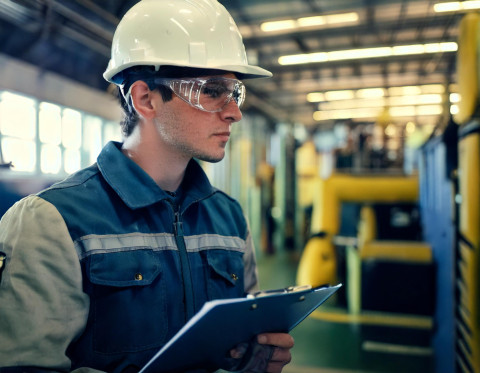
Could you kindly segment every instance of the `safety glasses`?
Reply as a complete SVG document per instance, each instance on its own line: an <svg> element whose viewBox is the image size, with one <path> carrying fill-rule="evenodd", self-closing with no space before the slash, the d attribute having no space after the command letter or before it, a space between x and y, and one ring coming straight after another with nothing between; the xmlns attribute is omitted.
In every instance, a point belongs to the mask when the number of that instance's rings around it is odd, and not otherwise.
<svg viewBox="0 0 480 373"><path fill-rule="evenodd" d="M187 78L183 79L163 78L153 78L154 84L167 86L180 98L192 106L206 112L221 112L233 99L239 108L245 100L245 86L240 80L221 77L215 77L213 78Z"/></svg>

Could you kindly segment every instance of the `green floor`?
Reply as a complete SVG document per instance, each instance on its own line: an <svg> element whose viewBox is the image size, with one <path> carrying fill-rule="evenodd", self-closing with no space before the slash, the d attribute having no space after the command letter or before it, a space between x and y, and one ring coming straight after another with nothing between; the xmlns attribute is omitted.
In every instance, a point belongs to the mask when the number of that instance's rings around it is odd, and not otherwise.
<svg viewBox="0 0 480 373"><path fill-rule="evenodd" d="M291 333L295 340L295 346L292 352L292 362L283 371L287 373L337 373L344 372L425 373L434 372L432 352L429 346L431 328L423 323L409 323L408 319L403 325L399 319L395 324L389 321L382 323L383 314L351 318L345 308L337 306L335 299L330 299L320 309L294 329ZM261 255L257 257L261 289L279 288L295 284L297 261L290 255L281 253L270 256Z"/></svg>

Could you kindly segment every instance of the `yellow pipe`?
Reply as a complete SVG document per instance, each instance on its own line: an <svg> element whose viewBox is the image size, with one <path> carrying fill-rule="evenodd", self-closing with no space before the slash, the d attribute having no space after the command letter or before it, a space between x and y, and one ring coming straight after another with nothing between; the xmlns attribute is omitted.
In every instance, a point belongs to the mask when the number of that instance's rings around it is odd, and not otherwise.
<svg viewBox="0 0 480 373"><path fill-rule="evenodd" d="M335 251L332 239L339 232L341 202L414 202L418 200L418 178L414 176L367 176L342 175L336 174L325 180L318 179L316 183L316 192L315 196L311 230L312 234L322 232L322 237L316 237L307 243L299 263L297 274L297 283L302 285L306 284L317 286L328 283L332 284L336 282L335 270L330 269L332 264L336 266Z"/></svg>

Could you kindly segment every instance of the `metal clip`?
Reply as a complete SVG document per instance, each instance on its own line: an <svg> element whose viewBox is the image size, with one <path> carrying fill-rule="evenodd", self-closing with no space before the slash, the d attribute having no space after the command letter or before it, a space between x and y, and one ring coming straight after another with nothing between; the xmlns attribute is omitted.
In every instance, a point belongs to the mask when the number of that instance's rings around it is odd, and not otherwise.
<svg viewBox="0 0 480 373"><path fill-rule="evenodd" d="M252 294L248 294L246 298L255 298L273 295L280 294L298 292L312 289L313 288L309 285L302 285L298 286L290 286L285 288L270 290L259 291Z"/></svg>

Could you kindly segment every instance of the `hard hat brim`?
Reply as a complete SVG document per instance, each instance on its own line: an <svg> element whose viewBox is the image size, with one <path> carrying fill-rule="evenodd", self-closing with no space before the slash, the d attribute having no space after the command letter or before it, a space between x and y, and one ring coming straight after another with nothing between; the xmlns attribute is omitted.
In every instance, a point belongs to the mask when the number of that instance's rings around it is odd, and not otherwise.
<svg viewBox="0 0 480 373"><path fill-rule="evenodd" d="M238 79L246 79L265 78L272 77L273 74L269 71L258 66L246 65L224 65L220 66L213 66L209 67L201 66L187 66L190 68L221 70L234 73ZM144 61L140 64L135 62L124 64L115 68L109 67L103 74L104 79L111 83L118 84L122 84L116 76L116 75L129 68L135 66L154 66L158 69L158 64L152 61ZM167 63L170 66L187 67L182 64Z"/></svg>

